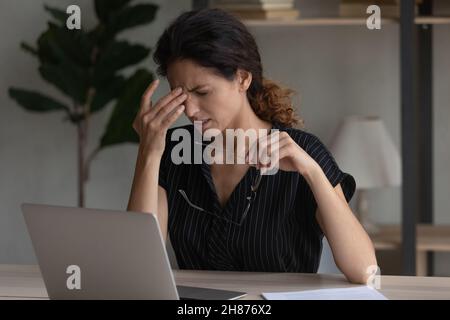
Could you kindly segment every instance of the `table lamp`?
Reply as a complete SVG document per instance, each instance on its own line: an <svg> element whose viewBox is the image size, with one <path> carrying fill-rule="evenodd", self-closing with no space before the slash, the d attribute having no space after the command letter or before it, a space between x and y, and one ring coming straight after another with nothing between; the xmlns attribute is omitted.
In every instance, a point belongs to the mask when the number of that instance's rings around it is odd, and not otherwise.
<svg viewBox="0 0 450 320"><path fill-rule="evenodd" d="M349 116L342 121L337 130L332 141L330 149L336 161L343 171L349 172L355 179L358 192L357 211L357 215L360 222L368 233L375 233L379 230L374 223L372 223L368 217L368 204L366 196L367 191L370 189L401 185L401 161L400 156L381 119L375 116Z"/></svg>

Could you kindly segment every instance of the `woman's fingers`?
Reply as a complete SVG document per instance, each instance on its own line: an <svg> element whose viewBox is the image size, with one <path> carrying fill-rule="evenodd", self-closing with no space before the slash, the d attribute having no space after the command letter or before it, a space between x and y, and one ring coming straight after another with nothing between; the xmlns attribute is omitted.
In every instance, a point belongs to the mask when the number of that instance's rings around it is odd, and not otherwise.
<svg viewBox="0 0 450 320"><path fill-rule="evenodd" d="M269 164L271 160L271 156L270 155L273 149L278 147L280 140L280 135L279 131L276 131L272 133L272 134L262 141L261 147L259 150L259 161L261 165L267 165Z"/></svg>
<svg viewBox="0 0 450 320"><path fill-rule="evenodd" d="M151 82L151 83L148 87L144 93L142 97L141 102L140 114L142 114L150 110L151 106L151 98L159 84L159 79L155 79L155 80Z"/></svg>
<svg viewBox="0 0 450 320"><path fill-rule="evenodd" d="M276 150L272 151L276 153L276 155L275 156L271 155L271 161L269 165L264 165L260 167L261 171L261 175L262 173L263 175L272 170L279 167L279 162L285 157L289 154L289 143L285 142L283 146L278 147Z"/></svg>
<svg viewBox="0 0 450 320"><path fill-rule="evenodd" d="M250 148L248 153L246 159L249 163L254 165L267 163L270 159L267 159L267 153L271 151L271 146L279 143L283 140L285 140L288 135L283 132L277 130L268 135L264 135L258 138L253 144Z"/></svg>
<svg viewBox="0 0 450 320"><path fill-rule="evenodd" d="M272 144L272 145L269 151L266 147L263 151L262 149L262 154L261 161L257 162L260 167L273 167L282 157L281 150L285 150L284 149L288 144L289 146L289 140L287 139L282 139L284 140L280 140L278 144ZM263 158L266 157L265 159Z"/></svg>
<svg viewBox="0 0 450 320"><path fill-rule="evenodd" d="M292 146L292 141L285 138L279 141L281 142L275 146L273 145L271 150L272 151L268 152L269 162L268 164L258 164L256 168L259 168L262 175L266 175L268 174L272 175L276 173L280 167L280 161L291 154Z"/></svg>
<svg viewBox="0 0 450 320"><path fill-rule="evenodd" d="M158 100L157 104L152 103L152 97L160 81L156 80L151 83L142 96L140 109L133 123L133 127L139 135L140 143L143 147L144 152L161 154L164 152L165 144L165 138L167 133L167 129L174 123L184 110L184 105L181 105L187 97L186 95L182 96L182 89L178 88L172 91L162 98Z"/></svg>
<svg viewBox="0 0 450 320"><path fill-rule="evenodd" d="M164 121L164 120L168 114L170 114L173 110L179 106L186 100L187 96L188 95L184 94L184 93L176 97L168 103L160 108L158 111L155 110L156 113L154 117L154 120L160 122Z"/></svg>
<svg viewBox="0 0 450 320"><path fill-rule="evenodd" d="M183 93L183 91L181 87L177 87L168 94L158 100L155 104L153 109L155 113L155 114L159 112L161 108L162 108L173 100L175 99Z"/></svg>
<svg viewBox="0 0 450 320"><path fill-rule="evenodd" d="M176 107L174 111L167 116L165 118L162 122L162 126L164 127L164 130L167 130L178 118L182 113L184 111L185 107L184 105L180 105Z"/></svg>
<svg viewBox="0 0 450 320"><path fill-rule="evenodd" d="M141 106L139 114L141 115L145 114L149 112L153 112L156 114L159 110L159 109L182 93L182 88L178 87L173 90L163 97L159 99L157 103L153 104L153 109L151 99L155 91L159 84L159 79L157 79L151 82L151 83L142 96L141 102Z"/></svg>
<svg viewBox="0 0 450 320"><path fill-rule="evenodd" d="M257 167L261 168L266 167L272 168L278 162L281 157L279 152L285 145L289 144L289 139L283 138L276 138L278 141L271 139L270 144L263 146L259 153L259 157L257 161Z"/></svg>
<svg viewBox="0 0 450 320"><path fill-rule="evenodd" d="M162 98L152 107L151 98L156 88L157 83L153 82L152 83L145 92L142 98L141 108L134 123L133 122L133 127L140 133L143 129L144 126L151 124L151 127L156 129L163 121L165 116L171 112L185 100L187 96L181 96L182 92L181 88L175 89ZM163 109L164 111L163 113L159 114Z"/></svg>
<svg viewBox="0 0 450 320"><path fill-rule="evenodd" d="M267 144L267 138L269 135L270 138L271 134L268 135L264 135L263 135L257 138L252 144L249 148L249 149L246 155L246 160L249 161L249 164L257 164L257 160L259 156L259 152L264 144Z"/></svg>
<svg viewBox="0 0 450 320"><path fill-rule="evenodd" d="M147 113L151 108L151 98L156 89L159 84L159 79L154 79L156 80L152 81L143 94L141 100L141 104L138 112L134 120L132 125L134 129L139 135L142 131L142 119L143 115Z"/></svg>

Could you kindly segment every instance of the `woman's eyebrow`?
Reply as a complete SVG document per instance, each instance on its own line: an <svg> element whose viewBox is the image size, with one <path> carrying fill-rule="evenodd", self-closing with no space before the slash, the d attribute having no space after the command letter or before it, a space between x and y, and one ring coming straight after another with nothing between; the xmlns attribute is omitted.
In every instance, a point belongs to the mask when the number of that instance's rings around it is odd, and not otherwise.
<svg viewBox="0 0 450 320"><path fill-rule="evenodd" d="M196 86L192 89L187 89L188 92L192 92L201 88L204 87L208 86L208 84L201 84L203 85L198 85ZM172 91L175 89L171 87L170 86L170 90ZM178 87L177 85L175 88Z"/></svg>
<svg viewBox="0 0 450 320"><path fill-rule="evenodd" d="M201 88L207 86L207 84L201 84L203 85L198 85L196 86L192 89L187 89L188 92L192 92Z"/></svg>

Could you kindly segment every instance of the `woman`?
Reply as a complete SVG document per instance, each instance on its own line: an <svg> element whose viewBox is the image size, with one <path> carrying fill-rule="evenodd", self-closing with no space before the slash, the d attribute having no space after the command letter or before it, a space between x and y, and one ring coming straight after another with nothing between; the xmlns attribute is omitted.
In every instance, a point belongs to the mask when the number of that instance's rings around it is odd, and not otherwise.
<svg viewBox="0 0 450 320"><path fill-rule="evenodd" d="M166 29L158 41L154 57L160 75L166 76L172 91L154 103L152 97L158 85L158 80L152 82L142 97L141 107L133 126L141 138L128 210L154 213L157 217L165 240L168 230L180 269L202 269L279 272L316 272L320 261L323 235L327 237L337 265L351 283L365 283L369 276L368 268L377 264L371 240L353 214L348 204L355 190L355 182L352 176L341 171L330 153L315 135L292 127L297 123L290 99L291 92L264 78L259 52L254 39L243 24L232 16L216 8L183 13ZM221 133L228 129L279 129L278 162L279 171L272 175L260 175L259 170L265 166L258 160L255 166L248 161L243 164L209 164L204 161L200 164L174 164L170 154L176 143L170 138L175 129L168 129L183 112L192 122L201 121L200 131L217 128ZM183 127L192 135L198 128L188 125Z"/></svg>

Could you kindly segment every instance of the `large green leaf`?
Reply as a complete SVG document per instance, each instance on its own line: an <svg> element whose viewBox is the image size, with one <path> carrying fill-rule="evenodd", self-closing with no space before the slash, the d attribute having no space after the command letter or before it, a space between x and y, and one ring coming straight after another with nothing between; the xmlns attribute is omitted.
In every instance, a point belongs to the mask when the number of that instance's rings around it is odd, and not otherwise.
<svg viewBox="0 0 450 320"><path fill-rule="evenodd" d="M99 20L105 23L108 23L110 16L115 12L119 10L129 3L132 0L95 0L95 10Z"/></svg>
<svg viewBox="0 0 450 320"><path fill-rule="evenodd" d="M88 35L84 30L68 30L65 26L61 27L51 23L48 24L49 30L49 41L54 42L64 53L71 61L83 67L89 67L91 64L91 58L94 45Z"/></svg>
<svg viewBox="0 0 450 320"><path fill-rule="evenodd" d="M43 63L39 68L41 76L47 81L52 84L79 104L84 104L86 101L87 93L89 86L89 70L81 67L73 62L58 45L57 43L50 38L47 44L52 57L58 61L55 63Z"/></svg>
<svg viewBox="0 0 450 320"><path fill-rule="evenodd" d="M157 5L149 4L137 4L139 5L130 6L126 7L122 10L116 12L111 15L109 23L105 26L104 37L103 41L107 41L113 38L117 34L126 29L149 23L154 20L158 7Z"/></svg>
<svg viewBox="0 0 450 320"><path fill-rule="evenodd" d="M67 18L69 17L67 13L63 10L53 7L49 6L46 4L44 4L44 9L51 14L51 15L54 19L62 24L62 25L66 25Z"/></svg>
<svg viewBox="0 0 450 320"><path fill-rule="evenodd" d="M120 97L114 109L110 118L105 132L101 139L100 148L102 148L116 144L128 142L138 143L140 139L132 127L133 121L135 118L139 109L141 97L143 93L153 79L153 75L146 70L141 69L128 79Z"/></svg>
<svg viewBox="0 0 450 320"><path fill-rule="evenodd" d="M9 96L13 99L20 105L24 108L30 111L38 112L42 112L57 111L63 110L69 113L69 108L62 103L54 99L37 92L13 87L9 89Z"/></svg>
<svg viewBox="0 0 450 320"><path fill-rule="evenodd" d="M21 42L20 46L22 50L31 54L35 56L38 56L38 50L32 47L32 46L25 42Z"/></svg>
<svg viewBox="0 0 450 320"><path fill-rule="evenodd" d="M70 59L72 62L84 67L88 67L90 64L91 53L93 49L93 44L88 34L81 30L68 30L67 28L58 26L53 23L48 23L48 29L39 36L37 43L37 50L40 62L43 63L56 63L61 60L56 55L55 51L52 46L57 46L64 54L66 59Z"/></svg>
<svg viewBox="0 0 450 320"><path fill-rule="evenodd" d="M58 62L58 58L57 57L53 51L51 44L54 40L53 36L50 30L47 30L40 35L37 42L38 52L39 59L42 64L47 63L54 64Z"/></svg>
<svg viewBox="0 0 450 320"><path fill-rule="evenodd" d="M121 69L138 63L147 57L150 52L150 49L144 46L137 44L132 45L125 41L114 41L109 44L100 55L98 63L95 68L95 82L102 81L103 78L108 77Z"/></svg>
<svg viewBox="0 0 450 320"><path fill-rule="evenodd" d="M58 65L44 64L39 67L39 71L42 77L47 81L52 84L79 104L84 104L86 100L88 85L84 76L77 71L73 70L72 66L64 64Z"/></svg>
<svg viewBox="0 0 450 320"><path fill-rule="evenodd" d="M96 88L96 92L90 108L90 113L94 113L101 110L107 103L115 99L120 96L122 90L125 84L125 80L123 76L116 76L111 79L102 83Z"/></svg>

